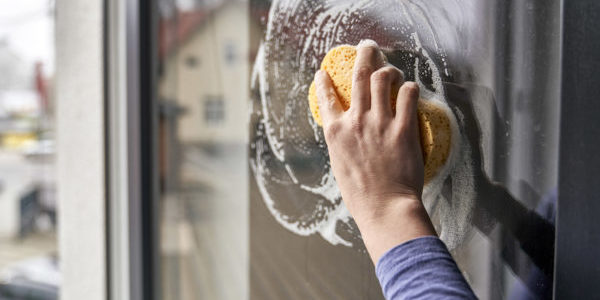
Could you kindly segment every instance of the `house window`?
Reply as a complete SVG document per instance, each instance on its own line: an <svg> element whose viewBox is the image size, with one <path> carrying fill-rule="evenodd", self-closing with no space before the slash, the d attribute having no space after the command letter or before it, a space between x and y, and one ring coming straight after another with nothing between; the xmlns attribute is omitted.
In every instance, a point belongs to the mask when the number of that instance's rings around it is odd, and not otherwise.
<svg viewBox="0 0 600 300"><path fill-rule="evenodd" d="M224 50L225 62L230 65L234 63L236 59L236 49L235 44L231 41L227 41L225 44Z"/></svg>
<svg viewBox="0 0 600 300"><path fill-rule="evenodd" d="M204 100L204 115L205 123L210 126L220 125L224 122L225 116L225 108L223 98L222 96L216 96L206 96Z"/></svg>
<svg viewBox="0 0 600 300"><path fill-rule="evenodd" d="M200 61L198 57L193 55L190 55L185 58L185 64L187 67L192 69L197 67L199 65Z"/></svg>

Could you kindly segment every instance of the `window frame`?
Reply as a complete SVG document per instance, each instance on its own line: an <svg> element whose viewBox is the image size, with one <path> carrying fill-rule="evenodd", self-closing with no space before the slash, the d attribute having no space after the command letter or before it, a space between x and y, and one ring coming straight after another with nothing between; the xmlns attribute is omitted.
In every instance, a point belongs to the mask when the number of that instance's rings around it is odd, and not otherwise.
<svg viewBox="0 0 600 300"><path fill-rule="evenodd" d="M600 186L594 179L600 177L600 144L596 141L600 133L600 103L595 101L600 93L600 75L597 70L600 69L600 60L597 55L600 51L600 2L593 0L572 0L562 2L562 57L560 142L559 157L559 194L558 201L555 262L554 295L555 299L584 299L598 293L598 278L600 278L600 260L596 259L600 243L600 219L596 215L600 210L600 203L594 196L600 194Z"/></svg>
<svg viewBox="0 0 600 300"><path fill-rule="evenodd" d="M105 100L106 116L105 136L107 211L107 280L108 298L140 300L145 299L160 299L160 285L159 198L157 129L158 125L158 103L155 90L157 74L157 53L156 46L157 34L156 1L152 0L105 0L104 5Z"/></svg>

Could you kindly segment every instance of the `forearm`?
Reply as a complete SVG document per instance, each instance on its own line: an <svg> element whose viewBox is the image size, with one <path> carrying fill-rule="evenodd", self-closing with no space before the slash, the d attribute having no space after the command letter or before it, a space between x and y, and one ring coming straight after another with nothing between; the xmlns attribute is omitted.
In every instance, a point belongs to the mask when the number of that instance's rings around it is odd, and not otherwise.
<svg viewBox="0 0 600 300"><path fill-rule="evenodd" d="M371 202L371 207L352 207L351 212L354 217L363 238L366 247L375 265L379 259L385 252L398 245L413 239L424 236L435 236L436 234L422 202L418 198L411 196L395 196L394 199L384 201L368 200L361 203Z"/></svg>
<svg viewBox="0 0 600 300"><path fill-rule="evenodd" d="M383 254L376 267L376 272L386 299L476 299L476 298L445 246L439 238L431 236L427 236L410 240L395 247Z"/></svg>
<svg viewBox="0 0 600 300"><path fill-rule="evenodd" d="M386 299L397 299L401 298L422 299L440 298L449 299L476 299L472 291L443 243L437 236L425 209L420 199L413 196L400 196L395 198L379 202L375 200L368 200L359 203L370 203L370 206L364 207L360 210L355 207L349 208L353 214L361 232L365 245L376 267L376 272Z"/></svg>

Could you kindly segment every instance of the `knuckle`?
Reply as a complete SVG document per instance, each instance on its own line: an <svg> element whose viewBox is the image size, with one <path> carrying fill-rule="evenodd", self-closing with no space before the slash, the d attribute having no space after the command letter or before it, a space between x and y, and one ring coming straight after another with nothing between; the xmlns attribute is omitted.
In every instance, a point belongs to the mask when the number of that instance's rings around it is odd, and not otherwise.
<svg viewBox="0 0 600 300"><path fill-rule="evenodd" d="M377 113L374 113L371 118L369 122L369 126L375 136L383 136L384 134L387 130L389 123L390 120L388 118L384 117Z"/></svg>
<svg viewBox="0 0 600 300"><path fill-rule="evenodd" d="M351 127L353 131L358 132L362 132L364 127L365 121L365 117L363 114L355 113L353 114L351 114L350 121Z"/></svg>
<svg viewBox="0 0 600 300"><path fill-rule="evenodd" d="M335 100L336 100L337 95L334 90L328 89L325 94L325 98L329 104L329 105L333 105Z"/></svg>
<svg viewBox="0 0 600 300"><path fill-rule="evenodd" d="M339 133L341 129L341 125L339 122L335 121L324 126L324 132L326 140L333 140Z"/></svg>
<svg viewBox="0 0 600 300"><path fill-rule="evenodd" d="M327 90L327 86L325 82L321 80L317 81L316 80L315 85L317 94L322 94Z"/></svg>
<svg viewBox="0 0 600 300"><path fill-rule="evenodd" d="M327 108L332 108L334 104L334 101L336 101L337 95L334 90L325 88L323 88L318 90L317 95L317 99L319 103Z"/></svg>
<svg viewBox="0 0 600 300"><path fill-rule="evenodd" d="M371 80L375 83L386 83L391 81L393 74L389 71L391 70L381 69L372 74L371 76Z"/></svg>
<svg viewBox="0 0 600 300"><path fill-rule="evenodd" d="M393 80L394 79L402 79L403 77L402 71L397 68L393 66L387 66L382 69L386 72L389 73Z"/></svg>
<svg viewBox="0 0 600 300"><path fill-rule="evenodd" d="M323 103L322 104L327 106L328 107L329 107L329 103L332 102L334 96L333 95L331 92L332 91L324 90L318 96L319 100Z"/></svg>
<svg viewBox="0 0 600 300"><path fill-rule="evenodd" d="M374 44L365 44L367 45L362 45L357 49L358 53L357 54L366 56L367 57L378 55L380 54L379 51L378 47Z"/></svg>
<svg viewBox="0 0 600 300"><path fill-rule="evenodd" d="M354 73L355 77L355 80L358 81L368 80L373 72L373 68L372 67L367 65L362 65L364 66L359 66L355 69Z"/></svg>
<svg viewBox="0 0 600 300"><path fill-rule="evenodd" d="M336 103L335 102L336 100L332 98L330 99L328 99L324 105L323 104L325 110L330 111L331 111L335 110L336 106L335 108Z"/></svg>
<svg viewBox="0 0 600 300"><path fill-rule="evenodd" d="M411 96L418 95L419 91L419 86L414 82L407 82L403 84L401 88L407 95Z"/></svg>
<svg viewBox="0 0 600 300"><path fill-rule="evenodd" d="M387 132L385 127L382 126L378 126L374 128L373 133L372 133L375 138L375 140L380 141L386 140L385 139L385 137Z"/></svg>

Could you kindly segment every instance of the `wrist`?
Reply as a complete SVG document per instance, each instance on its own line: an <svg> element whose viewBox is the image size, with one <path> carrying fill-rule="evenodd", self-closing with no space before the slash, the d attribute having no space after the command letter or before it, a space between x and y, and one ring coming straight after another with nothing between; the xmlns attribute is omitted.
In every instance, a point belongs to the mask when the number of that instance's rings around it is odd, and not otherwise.
<svg viewBox="0 0 600 300"><path fill-rule="evenodd" d="M345 201L353 217L359 226L362 224L374 224L393 217L395 215L417 209L422 206L422 202L419 196L415 193L404 193L394 192L392 193L380 193L376 194L372 193L353 193L354 196Z"/></svg>
<svg viewBox="0 0 600 300"><path fill-rule="evenodd" d="M419 237L437 235L427 213L421 201L417 196L409 195L401 195L381 202L381 204L367 212L357 213L355 219L360 231L366 247L375 265L384 253L394 247L405 242Z"/></svg>

